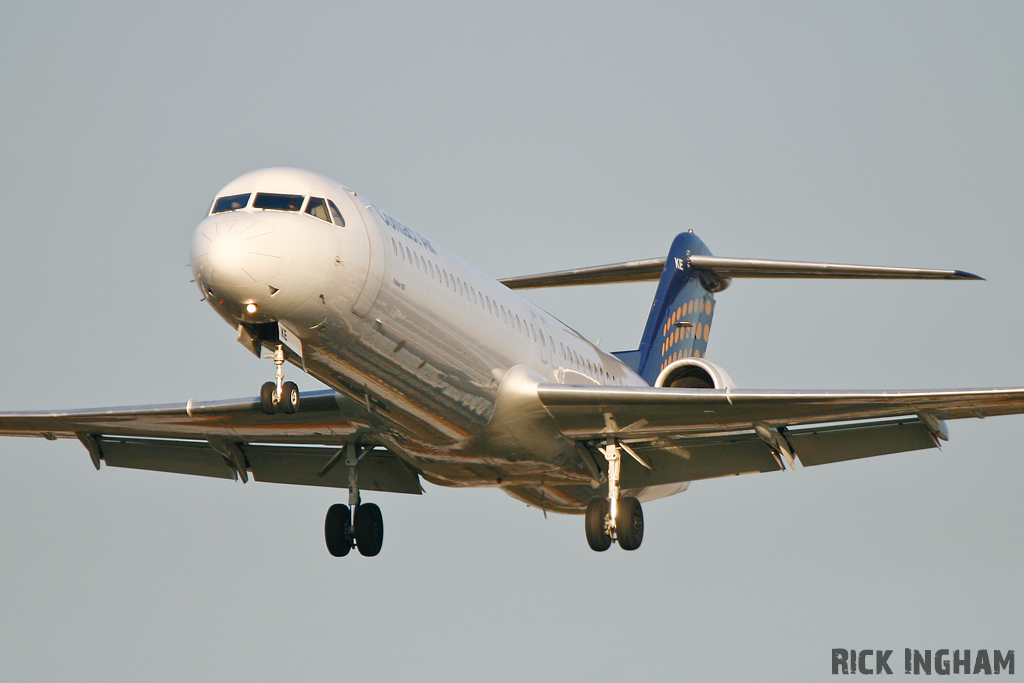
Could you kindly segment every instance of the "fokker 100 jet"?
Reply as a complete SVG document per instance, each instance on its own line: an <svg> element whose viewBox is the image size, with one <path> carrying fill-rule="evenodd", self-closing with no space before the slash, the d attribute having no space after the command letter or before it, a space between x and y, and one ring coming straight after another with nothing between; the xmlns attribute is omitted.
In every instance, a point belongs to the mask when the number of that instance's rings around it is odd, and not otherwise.
<svg viewBox="0 0 1024 683"><path fill-rule="evenodd" d="M0 414L0 435L79 439L97 469L105 465L225 478L348 488L347 504L334 504L326 514L325 539L332 555L377 555L384 539L380 507L360 500L364 490L421 494L421 479L444 487L491 486L546 512L583 513L587 542L595 550L639 548L644 530L641 502L682 492L695 479L790 469L932 447L949 438L945 420L1024 412L1024 388L918 391L800 391L740 389L726 370L705 358L717 294L735 278L979 279L968 272L715 257L693 232L680 233L662 258L493 280L351 190L316 173L275 167L246 174L221 189L191 240L191 268L204 297L250 352L274 359L276 380L263 383L258 397L162 405ZM638 349L609 354L516 293L517 289L628 282L657 279L657 290ZM301 394L285 373L306 372L330 388Z"/></svg>

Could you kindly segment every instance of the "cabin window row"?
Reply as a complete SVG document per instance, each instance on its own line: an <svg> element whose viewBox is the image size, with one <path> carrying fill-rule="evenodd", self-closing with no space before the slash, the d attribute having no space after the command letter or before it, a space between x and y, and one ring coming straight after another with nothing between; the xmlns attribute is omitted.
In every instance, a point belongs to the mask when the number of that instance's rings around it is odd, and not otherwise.
<svg viewBox="0 0 1024 683"><path fill-rule="evenodd" d="M470 302L479 306L481 310L485 311L535 343L545 346L553 357L557 352L564 363L570 363L592 375L603 377L607 382L621 383L620 378L614 376L598 365L584 358L560 341L556 352L554 338L540 330L533 324L527 322L502 304L479 291L442 267L435 264L431 259L425 258L416 251L392 237L391 244L395 255Z"/></svg>

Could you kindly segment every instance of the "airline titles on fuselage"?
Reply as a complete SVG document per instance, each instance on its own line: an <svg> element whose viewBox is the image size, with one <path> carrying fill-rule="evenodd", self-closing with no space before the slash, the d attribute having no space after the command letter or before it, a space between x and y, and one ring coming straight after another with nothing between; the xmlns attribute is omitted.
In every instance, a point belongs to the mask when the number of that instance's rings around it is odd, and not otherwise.
<svg viewBox="0 0 1024 683"><path fill-rule="evenodd" d="M374 205L370 204L372 208L386 224L413 241L427 249L436 255L437 252L430 242L424 237L395 218L391 216Z"/></svg>

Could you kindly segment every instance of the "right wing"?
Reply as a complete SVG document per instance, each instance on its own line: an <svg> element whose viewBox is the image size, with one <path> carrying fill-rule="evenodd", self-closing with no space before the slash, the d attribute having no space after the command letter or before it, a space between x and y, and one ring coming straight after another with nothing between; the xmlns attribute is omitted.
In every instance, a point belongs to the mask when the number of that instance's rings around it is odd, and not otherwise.
<svg viewBox="0 0 1024 683"><path fill-rule="evenodd" d="M359 485L365 489L418 494L422 492L418 476L400 457L387 450L388 445L379 435L379 424L361 405L331 390L304 393L299 413L266 416L256 398L175 404L44 412L19 412L0 414L0 436L34 436L50 439L77 438L87 449L96 469L104 463L110 466L247 480L249 471L256 481L348 488L348 471L341 461L344 444L358 440L362 451L359 469Z"/></svg>

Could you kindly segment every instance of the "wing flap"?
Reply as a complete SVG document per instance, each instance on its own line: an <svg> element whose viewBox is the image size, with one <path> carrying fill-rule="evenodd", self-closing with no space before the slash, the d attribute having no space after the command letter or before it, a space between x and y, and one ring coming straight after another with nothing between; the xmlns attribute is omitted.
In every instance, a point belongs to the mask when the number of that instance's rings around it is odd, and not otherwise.
<svg viewBox="0 0 1024 683"><path fill-rule="evenodd" d="M869 424L836 426L787 432L787 437L802 465L813 466L862 458L938 447L926 426L918 420L910 420Z"/></svg>
<svg viewBox="0 0 1024 683"><path fill-rule="evenodd" d="M243 445L242 449L255 480L267 482L345 488L349 487L348 468L341 464L332 468L322 477L318 476L330 459L336 454L338 449L329 448L293 447L270 445ZM399 457L380 449L369 452L358 463L358 481L360 489L412 494L422 494L422 488L418 476Z"/></svg>
<svg viewBox="0 0 1024 683"><path fill-rule="evenodd" d="M235 471L228 466L223 457L216 452L207 443L190 441L95 437L101 460L111 467L127 468L231 479L235 477Z"/></svg>
<svg viewBox="0 0 1024 683"><path fill-rule="evenodd" d="M622 481L625 488L638 488L727 476L778 471L783 469L783 462L761 438L751 433L691 439L681 438L660 438L644 442L626 441L651 466L649 470L627 458L623 461ZM803 466L812 466L937 447L925 425L917 419L807 428L785 432L786 437Z"/></svg>
<svg viewBox="0 0 1024 683"><path fill-rule="evenodd" d="M761 473L782 470L782 465L765 443L754 435L737 435L729 438L709 439L694 441L680 441L663 439L641 444L637 443L631 444L632 448L652 466L650 470L627 458L623 461L622 476L622 487L627 488L643 488L667 484L752 473Z"/></svg>
<svg viewBox="0 0 1024 683"><path fill-rule="evenodd" d="M235 478L236 472L232 465L207 442L159 439L108 437L93 437L100 459L108 466L230 479ZM255 481L314 486L345 488L349 487L348 468L343 466L332 467L323 477L318 475L337 452L337 448L236 443ZM360 489L413 494L422 493L419 477L398 457L386 451L377 449L367 454L359 461L358 471Z"/></svg>

